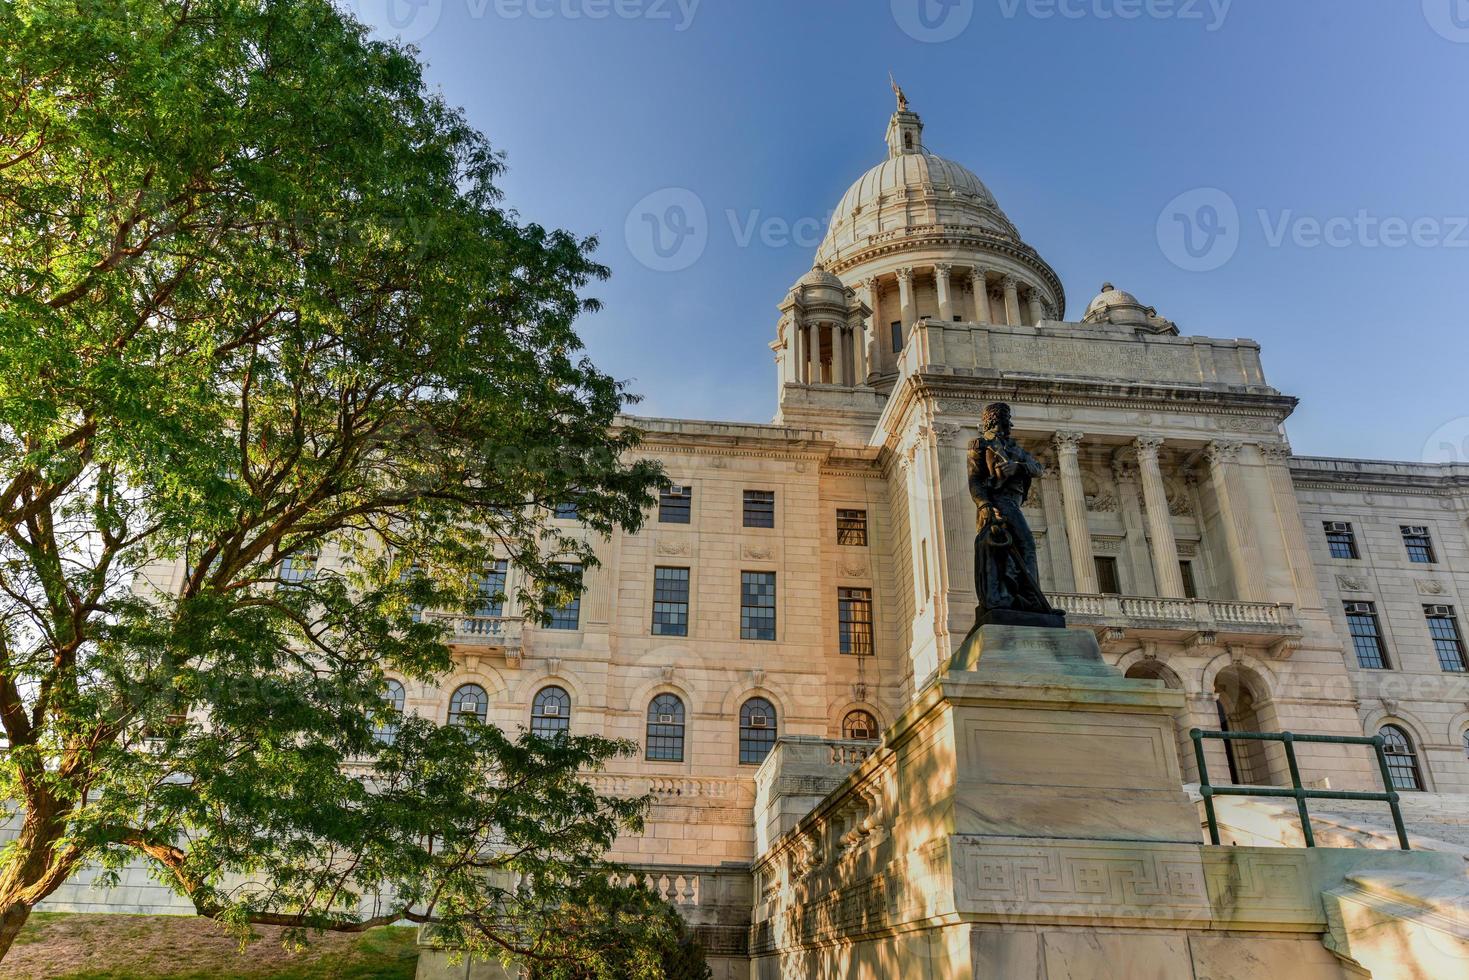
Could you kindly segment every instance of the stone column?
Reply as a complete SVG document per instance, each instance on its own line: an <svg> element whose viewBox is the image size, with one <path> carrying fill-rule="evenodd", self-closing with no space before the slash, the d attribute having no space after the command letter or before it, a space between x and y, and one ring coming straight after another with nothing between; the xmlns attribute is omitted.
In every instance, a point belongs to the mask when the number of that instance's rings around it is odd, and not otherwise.
<svg viewBox="0 0 1469 980"><path fill-rule="evenodd" d="M938 315L940 320L946 324L953 321L953 306L950 287L951 265L941 263L934 266L938 304Z"/></svg>
<svg viewBox="0 0 1469 980"><path fill-rule="evenodd" d="M1120 453L1113 456L1112 471L1118 494L1118 507L1124 530L1123 551L1131 577L1124 582L1130 594L1145 596L1158 594L1152 560L1147 547L1147 531L1140 496L1140 480L1138 467L1132 459Z"/></svg>
<svg viewBox="0 0 1469 980"><path fill-rule="evenodd" d="M821 338L820 333L821 327L819 321L808 324L807 355L808 384L821 384Z"/></svg>
<svg viewBox="0 0 1469 980"><path fill-rule="evenodd" d="M1058 431L1053 437L1059 469L1066 530L1071 557L1076 591L1083 594L1098 594L1098 584L1091 544L1084 489L1079 464L1079 447L1084 437L1083 433L1071 431Z"/></svg>
<svg viewBox="0 0 1469 980"><path fill-rule="evenodd" d="M869 342L860 320L852 327L854 385L864 385L869 372L867 358Z"/></svg>
<svg viewBox="0 0 1469 980"><path fill-rule="evenodd" d="M905 342L909 331L916 321L914 306L912 282L913 270L909 268L899 268L896 273L899 285L900 316Z"/></svg>
<svg viewBox="0 0 1469 980"><path fill-rule="evenodd" d="M789 354L791 362L791 380L799 384L805 382L806 343L805 326L798 316L793 314L789 350Z"/></svg>
<svg viewBox="0 0 1469 980"><path fill-rule="evenodd" d="M1018 293L1018 280L1008 274L1003 276L1001 282L1004 300L1005 321L1007 325L1020 325L1021 321Z"/></svg>
<svg viewBox="0 0 1469 980"><path fill-rule="evenodd" d="M1253 536L1245 491L1243 485L1238 462L1240 444L1232 442L1213 442L1206 447L1205 454L1209 464L1211 482L1219 507L1237 598L1244 601L1259 601L1258 570L1252 567Z"/></svg>
<svg viewBox="0 0 1469 980"><path fill-rule="evenodd" d="M1299 503L1289 469L1289 461L1293 453L1288 443L1263 444L1259 448L1264 460L1283 541L1285 558L1292 572L1295 594L1289 598L1298 608L1313 609L1322 608L1323 602L1305 531L1305 524L1300 514Z"/></svg>
<svg viewBox="0 0 1469 980"><path fill-rule="evenodd" d="M975 322L982 325L990 324L989 302L986 270L976 266L970 273L975 307Z"/></svg>
<svg viewBox="0 0 1469 980"><path fill-rule="evenodd" d="M1055 461L1048 461L1040 485L1041 501L1046 523L1046 548L1055 592L1076 592L1074 577L1071 572L1066 538L1064 509L1059 488L1059 471Z"/></svg>
<svg viewBox="0 0 1469 980"><path fill-rule="evenodd" d="M1165 486L1159 462L1159 452L1164 443L1161 438L1141 437L1135 440L1152 552L1154 574L1160 596L1166 598L1183 598L1185 594L1175 538L1172 527Z"/></svg>
<svg viewBox="0 0 1469 980"><path fill-rule="evenodd" d="M849 374L849 364L851 345L850 333L848 328L836 323L832 328L834 337L840 343L834 344L834 357L833 382L845 386L850 385Z"/></svg>
<svg viewBox="0 0 1469 980"><path fill-rule="evenodd" d="M1029 290L1027 302L1032 323L1038 325L1045 317L1045 313L1040 293L1036 287L1032 286Z"/></svg>
<svg viewBox="0 0 1469 980"><path fill-rule="evenodd" d="M868 373L880 362L881 356L880 344L887 328L884 322L880 306L880 280L875 276L862 281L861 285L866 289L868 298L867 304L871 310L870 319L871 328L862 349L863 368L859 372L858 383L863 383Z"/></svg>

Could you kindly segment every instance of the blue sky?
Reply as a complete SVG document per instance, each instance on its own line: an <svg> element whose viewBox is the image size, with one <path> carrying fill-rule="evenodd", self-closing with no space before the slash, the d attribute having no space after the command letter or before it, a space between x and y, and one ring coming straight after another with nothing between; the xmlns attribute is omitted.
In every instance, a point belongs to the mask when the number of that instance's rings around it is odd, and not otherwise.
<svg viewBox="0 0 1469 980"><path fill-rule="evenodd" d="M1463 118L1469 83L1469 0L550 0L345 0L362 18L419 45L433 83L507 154L506 202L526 219L599 236L613 279L595 290L607 308L580 326L594 360L645 396L640 414L769 421L774 409L773 334L779 300L809 264L830 210L854 178L883 158L891 69L925 120L928 148L967 165L985 180L1022 234L1056 268L1068 292L1068 318L1077 319L1104 279L1133 291L1190 334L1253 338L1263 345L1268 380L1303 401L1289 427L1299 454L1462 460L1468 451L1469 133ZM630 212L646 198L664 207L673 188L688 191L708 218L689 240L705 247L678 271L653 270L646 243L625 233Z"/></svg>

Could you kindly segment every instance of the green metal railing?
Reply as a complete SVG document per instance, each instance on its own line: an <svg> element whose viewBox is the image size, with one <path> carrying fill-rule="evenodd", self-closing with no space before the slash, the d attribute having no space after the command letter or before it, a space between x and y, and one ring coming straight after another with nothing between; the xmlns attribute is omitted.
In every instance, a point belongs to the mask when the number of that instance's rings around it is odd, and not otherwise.
<svg viewBox="0 0 1469 980"><path fill-rule="evenodd" d="M1388 802L1401 849L1409 851L1410 847L1399 804L1399 794L1395 792L1384 749L1385 739L1381 737L1307 735L1288 732L1271 733L1208 731L1195 728L1190 731L1199 772L1200 790L1204 802L1211 843L1217 845L1221 844L1214 804L1214 796L1250 796L1295 799L1306 847L1316 847L1306 800L1321 799L1377 801ZM1296 742L1356 745L1370 745L1374 747L1386 792L1359 792L1305 789L1302 784L1294 748ZM1293 788L1234 785L1211 786L1203 745L1204 738L1225 741L1263 741L1283 743Z"/></svg>

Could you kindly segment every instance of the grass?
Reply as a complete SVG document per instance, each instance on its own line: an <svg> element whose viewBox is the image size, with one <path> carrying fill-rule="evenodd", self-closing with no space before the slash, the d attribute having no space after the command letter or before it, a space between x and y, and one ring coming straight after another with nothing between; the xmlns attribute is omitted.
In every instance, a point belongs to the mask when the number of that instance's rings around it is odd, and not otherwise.
<svg viewBox="0 0 1469 980"><path fill-rule="evenodd" d="M336 980L412 980L417 966L416 929L387 927L360 934L315 934L306 949L295 952L282 947L282 929L258 926L245 948L211 920L187 917L95 914L34 913L0 966L0 975L10 980Z"/></svg>

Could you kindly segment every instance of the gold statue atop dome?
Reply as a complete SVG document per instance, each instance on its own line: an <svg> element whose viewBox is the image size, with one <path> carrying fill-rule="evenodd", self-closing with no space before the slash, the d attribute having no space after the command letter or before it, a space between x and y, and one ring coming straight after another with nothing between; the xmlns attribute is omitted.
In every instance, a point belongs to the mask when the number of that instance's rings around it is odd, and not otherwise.
<svg viewBox="0 0 1469 980"><path fill-rule="evenodd" d="M897 83L891 71L889 72L890 84L897 100L897 108L899 112L905 112L909 111L909 105L908 100L903 90Z"/></svg>

